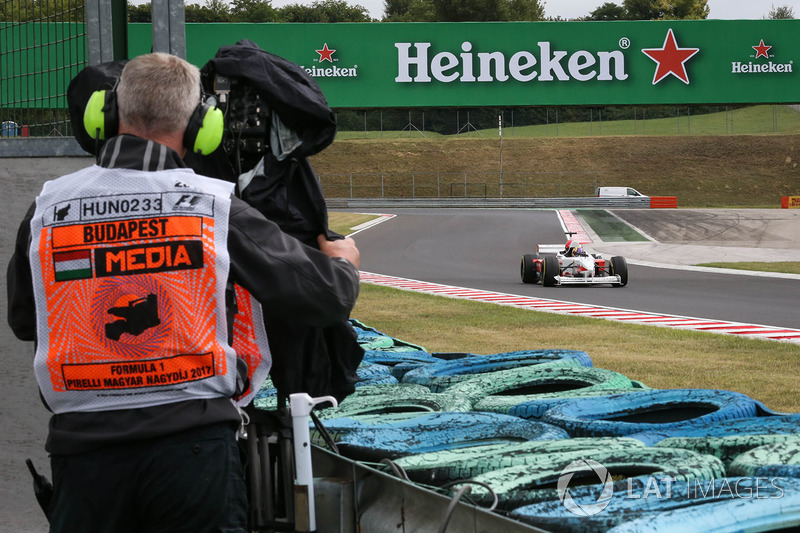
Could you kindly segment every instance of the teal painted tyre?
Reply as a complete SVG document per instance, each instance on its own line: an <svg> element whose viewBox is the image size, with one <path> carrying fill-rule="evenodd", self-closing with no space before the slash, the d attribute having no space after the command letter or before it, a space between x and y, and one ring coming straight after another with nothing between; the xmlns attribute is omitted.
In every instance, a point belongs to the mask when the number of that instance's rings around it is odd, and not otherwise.
<svg viewBox="0 0 800 533"><path fill-rule="evenodd" d="M427 391L423 393L419 387L385 386L378 385L358 388L355 394L348 397L340 403L338 407L331 407L318 411L319 419L326 419L364 415L372 415L393 413L412 412L467 411L471 410L471 404L467 399L443 394L431 393ZM357 394L366 388L366 394Z"/></svg>
<svg viewBox="0 0 800 533"><path fill-rule="evenodd" d="M377 421L373 418L372 423L348 418L341 418L324 421L325 426L342 454L356 460L378 462L385 458L395 459L406 455L453 449L481 444L487 445L499 443L504 447L521 441L538 440L566 439L567 435L563 430L539 422L527 421L514 417L489 413L442 412L426 414L409 419L386 422Z"/></svg>
<svg viewBox="0 0 800 533"><path fill-rule="evenodd" d="M412 481L426 484L439 485L458 480L468 479L497 469L522 465L530 465L534 470L541 461L550 461L558 454L580 458L589 452L594 453L600 450L623 450L631 448L644 448L643 444L635 439L611 437L613 438L583 438L556 440L543 440L519 443L477 445L461 448L411 455L397 459L396 464L403 468Z"/></svg>
<svg viewBox="0 0 800 533"><path fill-rule="evenodd" d="M717 421L712 426L682 427L672 429L662 428L631 435L631 437L641 440L648 445L653 445L662 440L675 437L722 437L744 435L795 434L800 434L800 414L794 414L774 415L763 408L762 404L756 403L756 416L750 417Z"/></svg>
<svg viewBox="0 0 800 533"><path fill-rule="evenodd" d="M796 531L800 524L800 488L793 486L780 498L739 498L731 500L710 502L702 505L693 506L645 516L622 524L607 531L607 533L671 533L685 530L689 524L693 531L712 531L716 533L728 533L748 531Z"/></svg>
<svg viewBox="0 0 800 533"><path fill-rule="evenodd" d="M571 473L576 485L602 484L609 483L615 478L672 478L689 482L721 478L725 476L724 464L715 457L680 449L632 448L584 453L578 459L570 455L541 460L535 469L528 464L499 469L476 476L472 479L490 485L498 498L498 509L509 510L540 501L559 499L557 483L562 474ZM470 497L481 505L489 505L495 497L483 486L474 486ZM604 469L605 479L601 479L588 460L601 464Z"/></svg>
<svg viewBox="0 0 800 533"><path fill-rule="evenodd" d="M542 417L542 421L564 428L572 436L624 436L639 433L681 429L699 426L706 426L728 419L755 417L757 412L757 402L742 394L730 391L702 389L669 389L638 391L619 395L603 396L566 401L546 412Z"/></svg>
<svg viewBox="0 0 800 533"><path fill-rule="evenodd" d="M755 448L771 444L778 444L783 442L797 440L799 436L791 434L759 434L757 435L734 435L722 437L676 437L665 439L655 444L656 447L680 448L692 450L696 452L708 454L720 458L727 467L740 455Z"/></svg>
<svg viewBox="0 0 800 533"><path fill-rule="evenodd" d="M794 438L782 442L769 444L757 447L741 454L733 460L728 469L730 475L758 477L783 477L800 478L800 434Z"/></svg>
<svg viewBox="0 0 800 533"><path fill-rule="evenodd" d="M365 350L405 351L424 351L424 348L415 344L404 341L394 338L366 325L355 319L349 321L357 335L357 343Z"/></svg>
<svg viewBox="0 0 800 533"><path fill-rule="evenodd" d="M511 409L541 395L549 395L589 389L597 390L606 389L633 389L633 384L626 376L610 370L577 366L549 365L528 366L508 369L476 376L447 389L447 393L470 399L473 403L473 409L482 410L477 408L477 403L482 402L484 407L489 406L494 410L510 413Z"/></svg>
<svg viewBox="0 0 800 533"><path fill-rule="evenodd" d="M694 508L700 513L707 504L751 497L770 498L781 497L784 490L800 491L800 483L794 481L779 489L772 485L750 478L725 478L692 482L639 478L630 481L626 480L615 482L613 493L606 501L602 511L592 515L582 511L591 510L601 499L603 486L598 484L585 486L569 487L569 510L562 500L543 501L515 509L508 515L512 518L551 531L568 531L572 533L594 533L603 531L633 520L652 517L672 510ZM687 522L697 531L716 531L712 526L705 529L695 528L695 522ZM683 531L682 526L673 531Z"/></svg>
<svg viewBox="0 0 800 533"><path fill-rule="evenodd" d="M602 390L616 391L617 389L634 390L631 380L619 373L601 368L588 368L584 366L537 365L510 369L477 376L447 389L447 393L469 398L473 403L473 409L478 411L485 410L510 414L524 418L536 418L535 414L538 406L536 399L542 396L555 396L580 391L594 391L601 395ZM483 407L478 407L479 402Z"/></svg>
<svg viewBox="0 0 800 533"><path fill-rule="evenodd" d="M473 378L477 374L499 371L507 369L552 363L571 366L571 365L591 367L592 363L590 357L584 351L566 350L532 350L501 353L489 355L471 355L461 358L443 361L416 369L404 375L401 382L424 385L434 392L441 392L458 383Z"/></svg>

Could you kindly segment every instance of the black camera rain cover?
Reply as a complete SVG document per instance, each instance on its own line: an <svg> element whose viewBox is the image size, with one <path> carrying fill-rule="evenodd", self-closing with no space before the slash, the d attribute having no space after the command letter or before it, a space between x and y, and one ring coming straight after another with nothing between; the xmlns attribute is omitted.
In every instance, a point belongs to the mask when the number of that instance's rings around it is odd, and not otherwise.
<svg viewBox="0 0 800 533"><path fill-rule="evenodd" d="M298 134L302 142L288 157L295 158L305 157L318 153L331 144L335 136L336 126L334 114L318 84L304 69L292 62L259 48L254 42L244 39L233 45L221 47L215 56L200 70L205 83L213 83L214 74L218 74L245 82L254 87L261 98L286 126ZM210 92L211 87L207 85L206 90Z"/></svg>

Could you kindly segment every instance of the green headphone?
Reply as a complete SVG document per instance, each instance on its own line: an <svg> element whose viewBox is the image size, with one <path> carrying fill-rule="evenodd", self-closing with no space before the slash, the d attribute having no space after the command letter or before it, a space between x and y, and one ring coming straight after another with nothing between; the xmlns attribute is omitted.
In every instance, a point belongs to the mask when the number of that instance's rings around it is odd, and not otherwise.
<svg viewBox="0 0 800 533"><path fill-rule="evenodd" d="M201 155L208 155L215 151L221 143L224 129L224 119L222 111L216 107L201 102L194 110L184 133L183 144L188 150ZM118 133L119 125L119 119L116 90L96 90L91 96L86 106L83 117L84 127L91 137L97 140L104 141Z"/></svg>

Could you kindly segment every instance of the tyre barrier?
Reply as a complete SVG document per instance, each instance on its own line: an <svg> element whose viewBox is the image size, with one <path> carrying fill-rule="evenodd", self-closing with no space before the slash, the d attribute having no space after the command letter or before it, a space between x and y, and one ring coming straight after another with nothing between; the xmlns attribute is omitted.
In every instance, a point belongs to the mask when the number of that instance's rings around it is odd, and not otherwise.
<svg viewBox="0 0 800 533"><path fill-rule="evenodd" d="M721 501L714 501L704 504L646 515L610 529L605 533L672 533L676 531L686 531L689 524L692 531L712 531L716 533L750 531L796 531L800 523L800 487L784 479L783 483L787 483L782 496L778 498L738 498Z"/></svg>
<svg viewBox="0 0 800 533"><path fill-rule="evenodd" d="M324 421L324 425L343 455L356 460L378 462L385 458L393 459L409 455L483 444L501 443L505 446L521 441L567 439L566 433L561 429L538 422L524 420L514 417L489 413L459 412L430 413L401 421L371 423L350 418L340 418Z"/></svg>
<svg viewBox="0 0 800 533"><path fill-rule="evenodd" d="M362 348L366 350L412 351L424 351L423 347L391 337L354 319L350 319L350 323L357 335L357 341Z"/></svg>
<svg viewBox="0 0 800 533"><path fill-rule="evenodd" d="M761 434L757 435L735 435L724 437L676 437L664 439L653 446L658 447L681 448L716 456L728 467L739 455L755 448L770 444L776 444L797 439L797 435L787 434Z"/></svg>
<svg viewBox="0 0 800 533"><path fill-rule="evenodd" d="M567 350L536 350L487 355L428 351L354 323L361 346L367 347L356 390L337 408L317 411L344 455L360 461L392 460L415 482L443 485L468 477L487 484L499 495L500 507L515 519L552 530L599 531L614 527L641 527L630 531L662 531L711 529L705 515L740 513L729 530L740 530L742 523L768 516L753 525L800 526L800 521L788 522L786 509L763 507L765 489L771 497L779 489L792 494L795 513L800 485L800 453L790 449L794 442L800 447L800 414L776 413L746 396L726 391L682 389L656 391L630 379L619 389L606 370L593 368L587 353ZM556 485L567 465L594 460L612 475L614 492L605 511L594 517L555 516L566 509ZM743 515L738 507L717 507L725 502L724 483L747 485L761 479L761 507ZM578 508L598 502L606 485L594 471L577 469L572 476L581 484L569 488L569 495ZM276 409L276 391L269 380L253 399L256 408ZM471 498L485 505L493 502L492 491L473 485ZM652 494L662 493L668 478L672 478L672 496L666 504ZM561 374L559 383L535 382L534 376ZM695 486L701 496L681 497L674 495ZM579 375L596 377L596 382L568 382ZM652 497L626 497L631 487ZM324 447L323 439L312 429L314 443ZM665 520L663 529L652 528L655 520ZM681 512L680 518L668 523L666 516ZM768 478L781 486L763 483Z"/></svg>
<svg viewBox="0 0 800 533"><path fill-rule="evenodd" d="M441 392L460 382L473 378L475 374L486 373L521 367L550 363L554 364L582 366L592 367L592 361L585 352L572 350L535 350L533 351L518 351L488 355L474 355L452 360L447 360L410 371L403 378L402 382L424 385L434 392Z"/></svg>
<svg viewBox="0 0 800 533"><path fill-rule="evenodd" d="M570 474L572 479L579 479L581 485L612 483L613 478L637 478L644 484L648 479L671 478L688 482L721 478L725 475L724 464L717 458L682 449L652 448L639 448L633 447L622 450L601 450L585 452L577 458L574 454L557 455L550 459L543 459L537 463L535 469L530 465L521 465L494 470L474 477L474 480L489 485L497 496L499 509L512 510L525 505L542 501L559 499L557 483L562 476ZM471 498L481 505L489 505L494 499L494 495L484 487L476 486L472 489ZM594 468L599 464L603 468L600 472Z"/></svg>
<svg viewBox="0 0 800 533"><path fill-rule="evenodd" d="M395 463L404 470L412 481L434 485L439 485L458 480L468 479L497 469L520 465L530 465L535 469L537 464L544 460L551 460L556 454L573 455L577 458L599 450L623 450L631 448L644 448L643 444L635 439L610 437L608 438L584 438L534 441L508 444L492 444L475 446L411 455L397 459Z"/></svg>
<svg viewBox="0 0 800 533"><path fill-rule="evenodd" d="M754 448L737 456L730 465L728 470L731 475L760 477L777 477L800 478L800 435L783 442L769 444Z"/></svg>
<svg viewBox="0 0 800 533"><path fill-rule="evenodd" d="M679 437L724 437L740 435L752 435L785 434L800 433L800 414L788 414L790 415L762 416L725 420L716 422L712 427L686 427L670 430L663 429L629 435L649 445L653 445L668 438ZM761 410L757 405L757 411Z"/></svg>
<svg viewBox="0 0 800 533"><path fill-rule="evenodd" d="M391 367L391 374L399 380L407 372L419 367L435 363L441 361L425 351L417 350L395 351L373 350L366 350L363 358L363 362L385 365Z"/></svg>
<svg viewBox="0 0 800 533"><path fill-rule="evenodd" d="M495 412L501 412L527 419L540 419L545 412L569 400L630 393L650 389L634 388L603 388L599 386L591 386L581 389L556 393L538 395L534 398L528 397L520 403L508 407L508 401L501 396L490 396L473 405L475 410ZM503 408L507 409L504 411L495 411Z"/></svg>
<svg viewBox="0 0 800 533"><path fill-rule="evenodd" d="M338 407L331 407L318 411L319 419L326 419L364 415L406 412L471 411L471 404L467 399L445 394L432 393L418 387L411 388L396 386L383 386L378 385L361 387L353 394L343 400ZM357 394L366 389L366 394Z"/></svg>
<svg viewBox="0 0 800 533"><path fill-rule="evenodd" d="M357 381L354 386L357 388L373 385L391 385L399 383L397 379L391 375L391 367L380 364L361 363L357 370Z"/></svg>
<svg viewBox="0 0 800 533"><path fill-rule="evenodd" d="M693 507L700 511L713 502L752 498L779 498L788 487L778 487L750 478L726 478L703 481L684 482L667 479L637 480L624 480L613 483L613 493L603 501L603 485L569 487L569 498L539 502L515 509L509 514L511 518L552 531L568 531L572 533L594 533L607 530L624 523L673 510ZM793 481L790 490L800 490L800 483ZM688 524L683 524L676 531L685 531ZM714 529L695 528L692 522L692 530L701 531ZM603 507L602 512L593 513L599 506Z"/></svg>
<svg viewBox="0 0 800 533"><path fill-rule="evenodd" d="M646 390L608 396L592 397L566 401L547 411L542 417L542 421L564 428L572 436L623 436L652 431L674 430L706 425L729 419L755 417L757 412L757 402L742 394L724 390L702 389L667 389L663 390Z"/></svg>
<svg viewBox="0 0 800 533"><path fill-rule="evenodd" d="M626 377L610 370L577 366L543 364L539 365L514 368L476 376L447 389L446 393L468 398L473 402L473 410L480 410L475 406L479 403L507 414L514 406L524 403L541 395L565 393L578 390L601 390L632 389L633 383Z"/></svg>

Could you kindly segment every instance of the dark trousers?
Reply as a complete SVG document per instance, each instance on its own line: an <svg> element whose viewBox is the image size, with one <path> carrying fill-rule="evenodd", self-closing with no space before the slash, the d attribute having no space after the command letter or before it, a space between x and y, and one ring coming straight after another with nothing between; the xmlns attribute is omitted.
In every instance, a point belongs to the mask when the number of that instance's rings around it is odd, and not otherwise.
<svg viewBox="0 0 800 533"><path fill-rule="evenodd" d="M238 448L235 438L235 429L229 424L216 424L154 439L113 445L83 454L51 457L54 491L51 503L51 533L179 533L246 532L247 498Z"/></svg>

